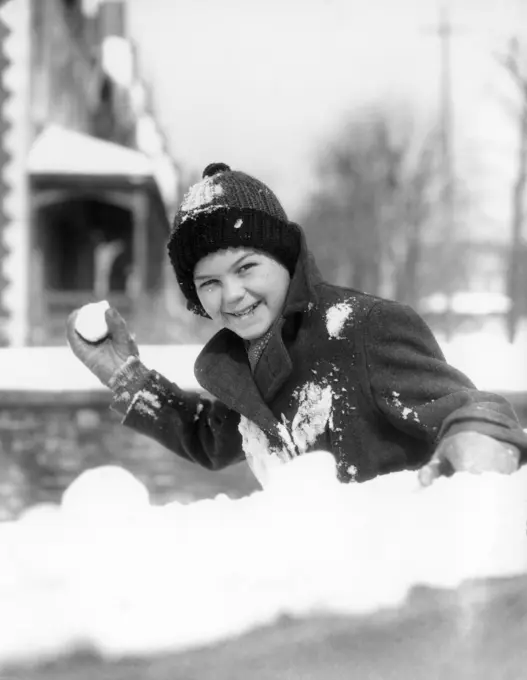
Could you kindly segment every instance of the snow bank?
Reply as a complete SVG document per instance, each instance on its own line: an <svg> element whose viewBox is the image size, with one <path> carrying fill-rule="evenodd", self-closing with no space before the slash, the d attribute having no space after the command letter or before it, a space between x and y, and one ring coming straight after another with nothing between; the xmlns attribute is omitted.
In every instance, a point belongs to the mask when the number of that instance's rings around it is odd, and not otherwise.
<svg viewBox="0 0 527 680"><path fill-rule="evenodd" d="M450 341L438 338L446 358L451 364L465 373L475 384L480 389L501 392L527 391L527 324L524 325L514 343L508 343L501 325L493 327L489 326L485 332L466 333L456 336Z"/></svg>
<svg viewBox="0 0 527 680"><path fill-rule="evenodd" d="M50 391L54 392L69 391L108 391L94 375L75 357L69 347L42 347L8 348L0 349L0 391L19 390ZM140 348L142 362L149 368L155 369L184 389L198 390L199 386L194 376L194 362L201 349L200 345L155 346L151 345Z"/></svg>
<svg viewBox="0 0 527 680"><path fill-rule="evenodd" d="M108 658L173 651L219 641L288 614L302 617L317 613L364 614L402 605L412 585L421 584L454 588L473 577L527 573L526 508L526 468L510 476L459 474L423 490L412 472L395 473L364 484L340 485L336 480L333 460L326 452L306 455L278 469L268 489L235 501L222 496L185 505L173 503L160 507L150 506L145 488L128 473L112 466L86 472L65 492L62 506L36 506L16 522L0 525L0 664L49 658L81 647L94 649Z"/></svg>

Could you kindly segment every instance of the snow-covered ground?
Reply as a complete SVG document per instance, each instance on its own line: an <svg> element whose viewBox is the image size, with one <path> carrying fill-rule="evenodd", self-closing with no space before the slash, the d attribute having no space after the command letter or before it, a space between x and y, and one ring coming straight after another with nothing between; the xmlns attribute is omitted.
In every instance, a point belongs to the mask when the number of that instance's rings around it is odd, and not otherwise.
<svg viewBox="0 0 527 680"><path fill-rule="evenodd" d="M455 336L448 342L440 337L438 339L448 361L469 376L479 389L502 392L508 392L527 391L527 323L523 324L513 344L507 341L503 324L496 322L489 322L485 331L461 334Z"/></svg>
<svg viewBox="0 0 527 680"><path fill-rule="evenodd" d="M501 325L491 325L483 332L457 335L449 342L437 337L450 363L468 375L479 389L502 391L527 391L527 323L523 326L514 344L508 343ZM68 346L51 348L39 347L0 349L0 390L39 390L50 391L100 390L104 389L95 377L77 360ZM168 378L176 382L184 389L199 389L193 370L195 358L201 349L201 345L140 346L141 358L147 367L156 369Z"/></svg>
<svg viewBox="0 0 527 680"><path fill-rule="evenodd" d="M302 617L323 613L362 615L402 605L416 583L453 589L470 578L527 574L526 508L527 468L509 476L459 474L422 489L413 472L395 473L361 485L340 485L336 480L333 458L327 453L308 454L279 469L269 488L236 501L223 496L186 505L151 506L145 488L126 471L108 466L83 473L65 492L61 506L34 507L16 522L0 524L0 666L52 658L79 649L91 649L108 658L155 654L206 645L272 622L284 614ZM471 604L464 606L464 624L470 628Z"/></svg>

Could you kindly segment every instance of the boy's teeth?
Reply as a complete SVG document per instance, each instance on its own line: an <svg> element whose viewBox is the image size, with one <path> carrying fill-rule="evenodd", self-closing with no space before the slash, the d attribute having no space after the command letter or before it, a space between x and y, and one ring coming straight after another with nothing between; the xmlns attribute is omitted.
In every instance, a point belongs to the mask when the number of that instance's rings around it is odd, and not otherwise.
<svg viewBox="0 0 527 680"><path fill-rule="evenodd" d="M257 303L255 303L252 305L243 312L239 313L235 313L235 316L241 317L251 312L255 307Z"/></svg>

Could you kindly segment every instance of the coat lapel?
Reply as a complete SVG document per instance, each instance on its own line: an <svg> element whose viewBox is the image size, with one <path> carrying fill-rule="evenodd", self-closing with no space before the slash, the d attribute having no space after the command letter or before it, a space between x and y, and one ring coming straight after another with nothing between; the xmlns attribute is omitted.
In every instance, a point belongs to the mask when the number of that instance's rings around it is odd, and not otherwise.
<svg viewBox="0 0 527 680"><path fill-rule="evenodd" d="M254 379L261 393L262 398L265 402L269 402L276 394L280 388L291 374L293 368L291 359L283 341L282 332L285 320L281 318L276 325L276 327L256 367L254 375Z"/></svg>
<svg viewBox="0 0 527 680"><path fill-rule="evenodd" d="M263 400L252 375L243 341L230 331L223 328L206 345L196 360L194 370L196 378L202 387L227 406L254 422L267 432L276 435L277 420Z"/></svg>

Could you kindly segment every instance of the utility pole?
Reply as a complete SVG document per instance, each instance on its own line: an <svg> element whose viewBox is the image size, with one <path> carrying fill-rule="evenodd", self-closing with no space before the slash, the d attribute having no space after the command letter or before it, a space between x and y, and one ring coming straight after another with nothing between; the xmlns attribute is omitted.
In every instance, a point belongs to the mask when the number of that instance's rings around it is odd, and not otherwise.
<svg viewBox="0 0 527 680"><path fill-rule="evenodd" d="M444 322L446 338L450 340L453 330L453 313L452 304L456 281L454 276L449 275L450 269L448 265L451 261L455 250L455 204L456 200L455 185L455 175L453 153L453 117L452 84L451 42L453 31L446 6L442 5L440 9L439 20L437 25L433 30L440 40L440 73L439 106L441 149L442 183L441 201L442 223L442 248L443 258L442 263L445 268L444 292L446 301Z"/></svg>
<svg viewBox="0 0 527 680"><path fill-rule="evenodd" d="M523 254L522 245L522 235L525 216L525 198L527 186L527 74L522 68L522 58L519 41L514 37L510 42L508 53L505 57L499 57L499 61L513 80L518 89L520 99L518 156L516 177L514 181L512 195L512 229L508 260L507 283L507 291L510 306L508 311L506 324L508 340L512 343L515 339L519 323L525 308L525 293L523 285L524 277L522 269Z"/></svg>

